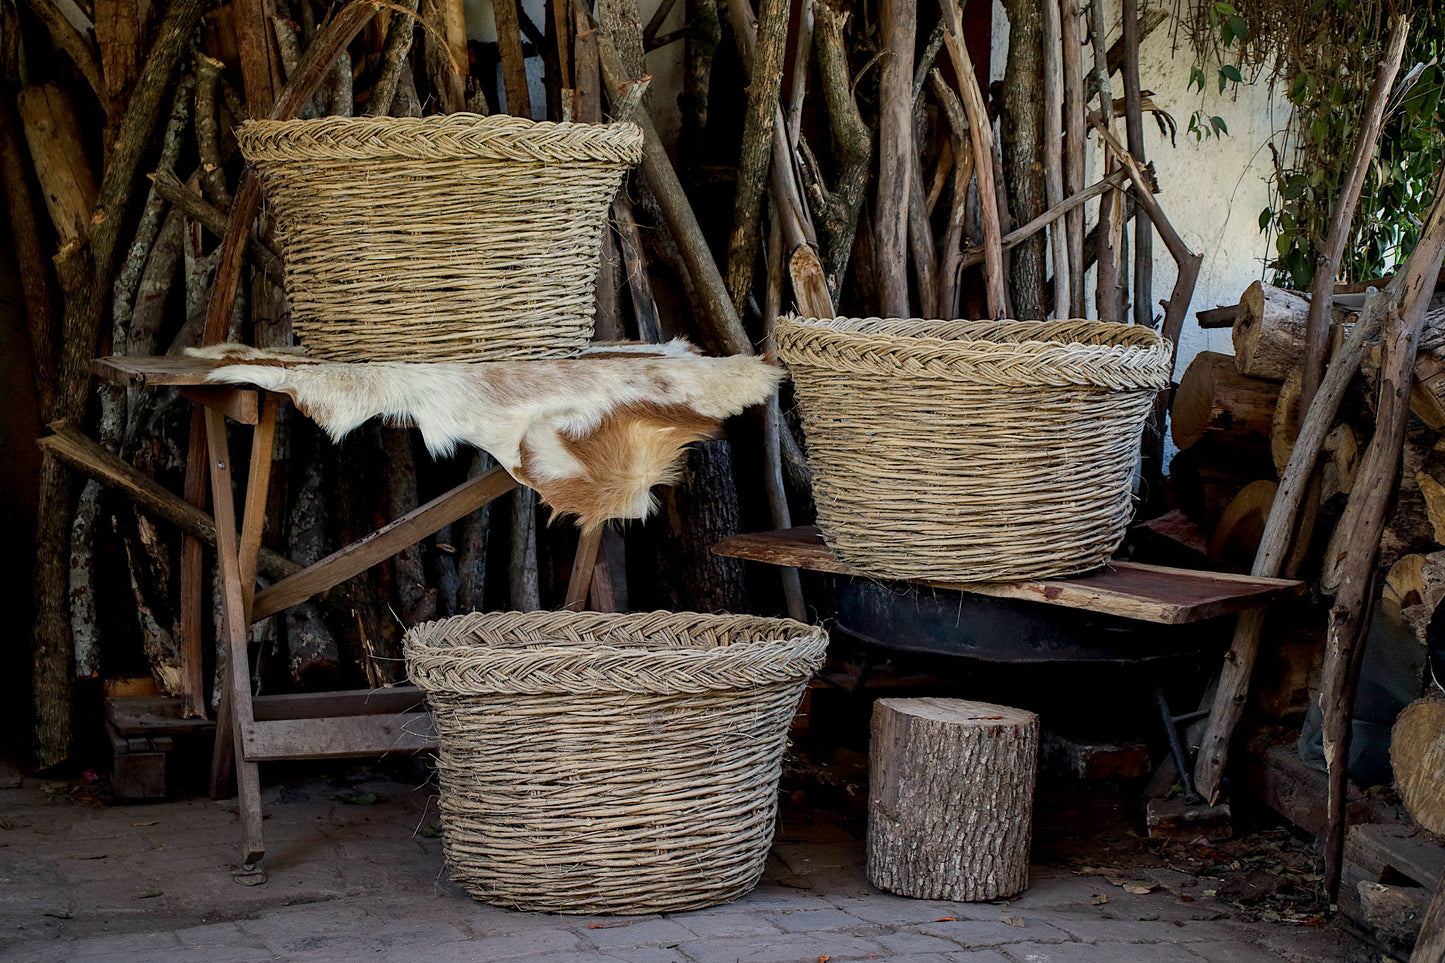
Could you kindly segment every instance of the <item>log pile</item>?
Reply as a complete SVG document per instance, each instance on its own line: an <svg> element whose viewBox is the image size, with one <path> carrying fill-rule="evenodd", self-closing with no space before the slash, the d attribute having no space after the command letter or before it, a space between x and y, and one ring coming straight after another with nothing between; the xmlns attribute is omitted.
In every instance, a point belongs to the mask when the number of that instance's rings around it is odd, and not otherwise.
<svg viewBox="0 0 1445 963"><path fill-rule="evenodd" d="M1203 357L1183 376L1176 397L1183 468L1172 481L1175 501L1204 527L1220 557L1230 550L1248 560L1253 575L1306 577L1320 596L1334 597L1319 631L1320 671L1309 697L1324 717L1320 734L1328 775L1323 833L1324 885L1331 900L1339 893L1346 831L1347 768L1355 702L1368 642L1402 636L1412 654L1411 628L1421 643L1428 642L1439 596L1431 584L1432 554L1442 550L1440 495L1445 492L1433 353L1440 345L1440 276L1445 247L1445 192L1438 187L1417 244L1393 276L1342 289L1334 286L1354 212L1403 49L1407 20L1392 20L1388 47L1366 101L1350 177L1335 204L1329 233L1319 248L1314 285L1308 294L1254 284L1233 310L1210 313L1210 323L1225 317L1233 323L1234 371L1218 356ZM1217 802L1232 740L1251 700L1251 679L1269 644L1265 613L1240 616L1213 695L1194 773L1195 785L1208 802ZM1416 797L1429 782L1419 771L1433 756L1438 723L1428 703L1409 714L1402 735L1396 779ZM1408 699L1427 691L1425 660L1419 657L1412 677L1398 683ZM1265 436L1259 401L1274 392ZM1209 499L1202 491L1211 480L1217 489ZM1401 631L1380 627L1392 620Z"/></svg>

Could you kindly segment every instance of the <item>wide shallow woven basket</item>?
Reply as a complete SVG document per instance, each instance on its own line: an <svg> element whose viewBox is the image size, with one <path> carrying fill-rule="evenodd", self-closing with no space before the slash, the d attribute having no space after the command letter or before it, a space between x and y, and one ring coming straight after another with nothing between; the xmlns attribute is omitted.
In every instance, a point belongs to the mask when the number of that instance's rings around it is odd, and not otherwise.
<svg viewBox="0 0 1445 963"><path fill-rule="evenodd" d="M1168 385L1172 363L1170 343L1148 327L1082 320L1053 322L785 318L776 326L777 353L791 370L808 443L820 527L829 546L851 566L878 577L963 581L1019 580L1081 573L1099 567L1119 544L1132 511L1131 484L1143 425L1158 389Z"/></svg>
<svg viewBox="0 0 1445 963"><path fill-rule="evenodd" d="M628 169L641 159L643 136L636 124L540 123L514 117L459 114L418 118L334 118L245 122L236 133L242 152L257 172L276 220L296 332L312 356L341 361L470 361L563 357L577 354L591 338L598 253L610 203Z"/></svg>
<svg viewBox="0 0 1445 963"><path fill-rule="evenodd" d="M622 614L542 612L470 614L417 625L405 635L404 647L410 679L425 691L439 735L439 791L445 856L453 878L478 899L515 908L555 912L633 914L702 908L737 898L757 885L772 840L785 737L805 684L823 661L827 640L824 630L788 620L678 613Z"/></svg>

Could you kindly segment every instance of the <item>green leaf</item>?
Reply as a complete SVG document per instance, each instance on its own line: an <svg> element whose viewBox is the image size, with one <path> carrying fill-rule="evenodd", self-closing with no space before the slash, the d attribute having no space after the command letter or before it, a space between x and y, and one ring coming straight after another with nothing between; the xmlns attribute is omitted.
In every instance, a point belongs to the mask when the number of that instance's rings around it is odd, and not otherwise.
<svg viewBox="0 0 1445 963"><path fill-rule="evenodd" d="M1227 125L1222 117L1216 116L1210 117L1210 124L1216 134L1229 134Z"/></svg>
<svg viewBox="0 0 1445 963"><path fill-rule="evenodd" d="M1237 67L1231 64L1226 64L1220 68L1220 73L1229 80L1235 83L1240 83L1243 79L1241 73Z"/></svg>
<svg viewBox="0 0 1445 963"><path fill-rule="evenodd" d="M378 801L379 797L374 793L364 792L366 793L341 794L333 796L332 798L344 804L353 805L373 805Z"/></svg>
<svg viewBox="0 0 1445 963"><path fill-rule="evenodd" d="M1226 25L1230 28L1231 32L1243 42L1248 40L1249 36L1249 28L1247 23L1244 18L1236 14L1232 16L1226 21Z"/></svg>
<svg viewBox="0 0 1445 963"><path fill-rule="evenodd" d="M1205 87L1205 75L1202 69L1196 65L1191 68L1189 87L1193 87L1197 84L1199 91L1202 93Z"/></svg>

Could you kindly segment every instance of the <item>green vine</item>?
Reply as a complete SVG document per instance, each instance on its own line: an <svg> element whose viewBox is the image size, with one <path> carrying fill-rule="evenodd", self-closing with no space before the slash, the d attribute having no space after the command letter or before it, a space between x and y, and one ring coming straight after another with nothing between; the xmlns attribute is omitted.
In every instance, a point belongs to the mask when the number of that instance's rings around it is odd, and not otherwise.
<svg viewBox="0 0 1445 963"><path fill-rule="evenodd" d="M1336 199L1347 177L1366 95L1383 54L1384 26L1390 13L1401 12L1412 18L1401 77L1415 68L1406 95L1398 96L1405 84L1400 79L1364 187L1340 274L1347 281L1384 275L1415 243L1434 179L1445 157L1440 101L1445 81L1445 11L1436 0L1242 0L1238 7L1205 1L1188 10L1190 38L1200 59L1231 48L1241 67L1283 85L1292 109L1291 124L1270 145L1275 167L1270 203L1260 214L1260 227L1271 245L1268 263L1275 284L1307 290L1313 281L1315 255L1325 238Z"/></svg>

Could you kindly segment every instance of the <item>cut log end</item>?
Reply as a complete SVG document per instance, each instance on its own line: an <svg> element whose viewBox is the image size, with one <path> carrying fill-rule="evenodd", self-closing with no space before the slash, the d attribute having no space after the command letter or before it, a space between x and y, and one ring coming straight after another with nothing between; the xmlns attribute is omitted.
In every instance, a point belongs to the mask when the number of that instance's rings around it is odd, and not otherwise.
<svg viewBox="0 0 1445 963"><path fill-rule="evenodd" d="M1445 833L1445 698L1437 693L1412 703L1399 714L1393 728L1390 755L1398 790L1406 809L1419 826L1435 834Z"/></svg>

